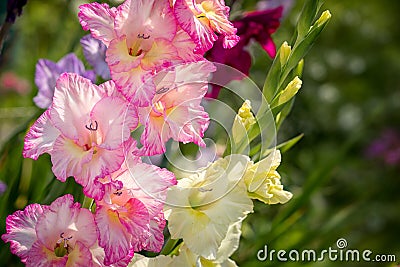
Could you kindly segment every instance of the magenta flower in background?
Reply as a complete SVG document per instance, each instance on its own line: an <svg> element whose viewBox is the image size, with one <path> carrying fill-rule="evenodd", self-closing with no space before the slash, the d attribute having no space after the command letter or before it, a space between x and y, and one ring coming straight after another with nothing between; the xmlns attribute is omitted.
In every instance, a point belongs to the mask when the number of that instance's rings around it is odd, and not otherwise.
<svg viewBox="0 0 400 267"><path fill-rule="evenodd" d="M252 39L258 42L271 58L275 57L276 52L276 48L271 36L276 30L279 27L282 14L283 7L278 7L273 9L249 12L244 15L241 19L232 22L237 29L237 33L241 39L236 46L230 49L224 49L222 36L216 41L212 49L207 53L206 58L212 61L230 66L238 70L248 76L251 64L251 54L245 49ZM222 86L233 79L241 79L245 76L238 76L226 75L220 74L218 80L218 85L213 85L212 90L205 96L215 98L217 97ZM225 80L222 78L226 76Z"/></svg>
<svg viewBox="0 0 400 267"><path fill-rule="evenodd" d="M71 73L75 73L89 79L93 82L95 82L96 76L93 70L85 70L84 64L78 59L74 53L70 53L63 57L56 63L50 60L44 59L40 59L36 65L35 79L35 83L38 88L38 93L33 99L36 105L41 108L46 109L51 105L57 80L62 73L67 72Z"/></svg>
<svg viewBox="0 0 400 267"><path fill-rule="evenodd" d="M393 166L400 165L400 132L394 129L385 129L380 135L380 136L371 142L366 151L367 158L376 159L380 159L384 161L388 165Z"/></svg>
<svg viewBox="0 0 400 267"><path fill-rule="evenodd" d="M83 49L83 53L85 57L89 64L93 67L96 74L100 76L105 80L111 79L110 72L109 68L105 60L107 47L100 41L94 38L90 34L81 38L80 42Z"/></svg>

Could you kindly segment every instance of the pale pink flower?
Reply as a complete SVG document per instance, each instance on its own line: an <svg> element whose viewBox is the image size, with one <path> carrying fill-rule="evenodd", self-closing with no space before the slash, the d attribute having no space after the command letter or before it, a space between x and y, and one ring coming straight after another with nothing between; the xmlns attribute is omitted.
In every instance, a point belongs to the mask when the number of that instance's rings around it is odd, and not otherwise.
<svg viewBox="0 0 400 267"><path fill-rule="evenodd" d="M98 234L93 215L89 210L80 208L80 203L74 203L72 195L66 195L57 199L49 206L44 206L37 204L28 205L23 211L18 211L7 217L7 233L2 236L3 241L11 243L11 252L20 257L22 262L26 263L26 266L92 266L93 261L90 249L96 243Z"/></svg>
<svg viewBox="0 0 400 267"><path fill-rule="evenodd" d="M203 53L212 48L214 42L218 39L218 35L224 36L223 43L224 49L231 48L237 44L240 38L236 34L237 30L229 20L229 7L225 6L224 0L176 0L174 7L174 13L180 26L187 32L196 44L195 52Z"/></svg>
<svg viewBox="0 0 400 267"><path fill-rule="evenodd" d="M149 81L146 86L142 86L149 78L162 69L176 63L200 59L201 55L194 55L192 51L188 53L181 53L182 40L186 40L185 45L193 50L194 44L184 31L180 31L177 24L168 0L127 0L117 8L110 8L105 4L94 3L81 5L79 15L81 24L84 30L91 30L92 35L103 42L108 48L106 52L106 60L110 68L112 78L124 95L134 103L143 106L148 105L155 94L155 86Z"/></svg>
<svg viewBox="0 0 400 267"><path fill-rule="evenodd" d="M73 176L77 182L83 186L86 193L90 191L98 177L103 177L119 169L124 160L124 145L130 141L130 132L136 127L138 122L135 109L123 98L116 96L115 84L111 81L98 86L93 84L88 80L75 74L61 74L57 82L54 95L52 106L42 114L30 129L25 139L23 155L36 160L40 154L50 153L53 166L52 171L58 179L64 182L69 176Z"/></svg>
<svg viewBox="0 0 400 267"><path fill-rule="evenodd" d="M163 214L163 208L166 197L166 192L169 187L176 184L176 180L173 174L165 169L152 165L141 163L139 158L135 158L127 161L128 166L122 167L122 172L118 172L116 179L105 184L105 195L101 201L96 201L97 208L95 217L99 230L99 245L105 249L105 258L104 262L106 265L116 263L129 255L133 255L133 251L138 251L145 250L157 252L161 250L164 241L163 230L165 226L165 220Z"/></svg>
<svg viewBox="0 0 400 267"><path fill-rule="evenodd" d="M183 64L164 71L155 76L154 80L157 85L156 94L152 101L151 106L140 108L138 110L140 121L145 127L141 139L143 146L141 153L148 155L159 154L165 152L165 144L170 138L183 143L193 142L201 146L206 146L202 138L209 123L209 119L208 115L200 104L208 88L208 78L215 69L214 65L207 61L199 61L199 62Z"/></svg>

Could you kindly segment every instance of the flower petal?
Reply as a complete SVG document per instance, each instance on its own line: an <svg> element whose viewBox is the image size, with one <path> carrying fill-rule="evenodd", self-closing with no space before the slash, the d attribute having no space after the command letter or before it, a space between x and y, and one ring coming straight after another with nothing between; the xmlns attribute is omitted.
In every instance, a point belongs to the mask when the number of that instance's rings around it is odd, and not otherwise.
<svg viewBox="0 0 400 267"><path fill-rule="evenodd" d="M162 38L171 42L176 32L176 24L171 7L168 0L133 0L135 1L127 0L118 9L118 14L116 18L115 26L116 30L120 35L125 34L129 38L135 38L139 34L145 34L146 36L150 36L150 39L157 38Z"/></svg>
<svg viewBox="0 0 400 267"><path fill-rule="evenodd" d="M35 85L39 88L38 95L34 97L34 101L37 106L44 109L49 107L51 105L53 97L55 85L56 85L56 81L62 71L59 66L55 63L49 60L45 59L41 59L36 63L35 80Z"/></svg>
<svg viewBox="0 0 400 267"><path fill-rule="evenodd" d="M74 203L73 196L68 194L61 197L55 200L39 219L36 229L38 240L42 243L49 249L53 250L55 245L60 238L61 233L72 236L72 238L69 242L73 245L78 241L88 248L92 246L97 241L97 231L95 226L93 214L87 209L80 208L80 203Z"/></svg>
<svg viewBox="0 0 400 267"><path fill-rule="evenodd" d="M83 49L83 53L85 58L88 62L94 69L97 75L101 76L104 80L108 80L111 78L110 73L109 67L105 61L106 50L106 46L100 41L94 38L90 34L81 38L80 42Z"/></svg>
<svg viewBox="0 0 400 267"><path fill-rule="evenodd" d="M82 243L78 241L75 245L71 253L68 254L68 260L66 264L66 266L70 266L85 267L92 266L92 255L90 250Z"/></svg>
<svg viewBox="0 0 400 267"><path fill-rule="evenodd" d="M35 228L39 217L42 216L44 207L38 204L32 204L25 207L24 211L17 211L11 215L8 216L6 220L6 233L2 235L2 239L6 242L10 242L10 246L11 252L21 258L21 262L26 262L27 258L29 254L33 244L37 239Z"/></svg>
<svg viewBox="0 0 400 267"><path fill-rule="evenodd" d="M26 158L31 158L35 160L43 153L49 153L53 148L54 143L57 138L60 134L59 130L53 126L49 118L50 116L50 110L45 111L31 127L24 140L24 145L23 156Z"/></svg>
<svg viewBox="0 0 400 267"><path fill-rule="evenodd" d="M36 241L33 245L28 256L28 258L26 264L27 267L34 267L38 266L49 267L62 267L66 266L68 260L68 256L61 257L57 257L54 252L54 251L48 248L42 243L40 241Z"/></svg>
<svg viewBox="0 0 400 267"><path fill-rule="evenodd" d="M93 36L98 39L102 41L107 47L110 41L116 37L114 30L114 21L116 14L116 8L111 8L106 4L101 4L94 2L96 3L86 4L79 6L80 11L78 15L81 25L84 30L90 30Z"/></svg>
<svg viewBox="0 0 400 267"><path fill-rule="evenodd" d="M105 254L106 256L104 262L107 265L117 262L122 259L126 257L130 252L130 239L131 237L119 220L118 212L109 209L105 206L98 206L96 210L95 218L99 231L99 245L104 248Z"/></svg>
<svg viewBox="0 0 400 267"><path fill-rule="evenodd" d="M182 0L176 0L174 7L174 13L177 20L182 29L186 31L196 44L195 52L201 54L202 54L208 50L212 47L214 42L219 38L210 28L203 25L196 17L188 5L194 5L188 2L192 1Z"/></svg>
<svg viewBox="0 0 400 267"><path fill-rule="evenodd" d="M132 69L126 72L114 72L111 68L111 75L113 79L117 85L122 94L135 105L141 106L141 107L149 105L155 94L155 86L150 78L153 76L152 71L145 71L139 67L138 68Z"/></svg>
<svg viewBox="0 0 400 267"><path fill-rule="evenodd" d="M90 120L90 113L95 104L103 97L105 93L102 88L92 84L91 81L78 75L70 73L63 73L57 81L56 89L54 95L53 104L50 112L53 125L59 129L64 135L70 139L78 141L84 145L86 140L79 140L82 136L81 132L87 132L86 126Z"/></svg>
<svg viewBox="0 0 400 267"><path fill-rule="evenodd" d="M53 165L52 170L55 175L60 181L65 182L69 176L74 176L77 182L83 185L87 185L87 179L82 180L81 176L82 170L82 165L90 161L92 158L93 150L84 151L84 149L78 145L71 139L67 139L61 135L55 140L53 150L50 152L51 156L51 160Z"/></svg>
<svg viewBox="0 0 400 267"><path fill-rule="evenodd" d="M106 97L97 102L90 115L92 120L97 121L99 126L98 130L103 139L101 142L100 147L108 149L115 149L130 138L130 132L136 128L138 124L138 120L136 110L134 106L129 104L127 101L118 97Z"/></svg>

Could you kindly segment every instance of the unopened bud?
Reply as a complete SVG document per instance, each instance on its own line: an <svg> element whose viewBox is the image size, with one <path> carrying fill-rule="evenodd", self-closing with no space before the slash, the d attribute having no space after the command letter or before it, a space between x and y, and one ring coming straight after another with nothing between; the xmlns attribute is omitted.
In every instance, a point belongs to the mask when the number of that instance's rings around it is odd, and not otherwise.
<svg viewBox="0 0 400 267"><path fill-rule="evenodd" d="M282 67L286 64L290 55L291 51L291 45L290 47L286 41L281 45L280 50L280 62Z"/></svg>
<svg viewBox="0 0 400 267"><path fill-rule="evenodd" d="M279 97L277 106L281 105L285 103L295 96L302 85L302 81L300 80L298 76L296 76L286 87L281 93Z"/></svg>

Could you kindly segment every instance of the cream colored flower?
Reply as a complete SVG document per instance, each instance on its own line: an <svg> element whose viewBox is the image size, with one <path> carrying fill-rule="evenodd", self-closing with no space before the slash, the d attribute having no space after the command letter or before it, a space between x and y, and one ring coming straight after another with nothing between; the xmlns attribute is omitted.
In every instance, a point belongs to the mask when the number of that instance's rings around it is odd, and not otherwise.
<svg viewBox="0 0 400 267"><path fill-rule="evenodd" d="M148 258L144 256L136 253L132 261L128 266L129 267L175 267L176 265L171 264L172 262L172 257L163 255L160 255L156 257L150 258Z"/></svg>
<svg viewBox="0 0 400 267"><path fill-rule="evenodd" d="M230 259L226 259L222 261L208 260L202 257L195 254L184 244L185 245L182 245L179 251L179 255L173 258L171 265L171 266L178 267L196 266L197 267L237 267L236 263L232 260Z"/></svg>
<svg viewBox="0 0 400 267"><path fill-rule="evenodd" d="M216 260L219 256L218 251L223 241L227 236L229 228L231 225L242 221L249 213L253 211L253 204L251 200L248 196L246 187L242 178L246 170L249 159L243 155L230 155L212 163L207 167L199 170L195 173L185 178L179 180L177 185L170 188L168 194L165 209L164 207L165 216L168 220L168 227L171 234L171 238L176 239L182 238L187 247L195 254L209 260Z"/></svg>
<svg viewBox="0 0 400 267"><path fill-rule="evenodd" d="M246 172L244 176L244 180L247 187L249 197L259 200L267 204L287 203L292 197L292 193L284 190L280 180L280 174L276 171L281 161L281 155L279 150L274 150L265 158L259 162L255 163L251 162L249 164Z"/></svg>

